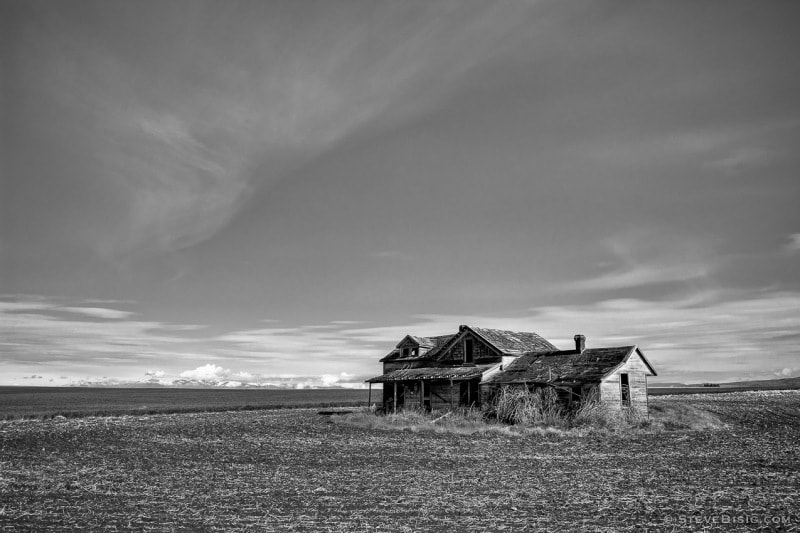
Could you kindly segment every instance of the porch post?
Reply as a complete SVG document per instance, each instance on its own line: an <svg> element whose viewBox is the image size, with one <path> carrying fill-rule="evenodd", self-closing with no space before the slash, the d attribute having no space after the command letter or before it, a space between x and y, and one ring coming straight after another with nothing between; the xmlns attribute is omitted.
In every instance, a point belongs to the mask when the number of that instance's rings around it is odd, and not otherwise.
<svg viewBox="0 0 800 533"><path fill-rule="evenodd" d="M420 379L420 409L424 411L424 381Z"/></svg>
<svg viewBox="0 0 800 533"><path fill-rule="evenodd" d="M395 381L394 384L394 398L393 396L394 407L393 411L396 415L397 411L397 398L398 388L397 381Z"/></svg>

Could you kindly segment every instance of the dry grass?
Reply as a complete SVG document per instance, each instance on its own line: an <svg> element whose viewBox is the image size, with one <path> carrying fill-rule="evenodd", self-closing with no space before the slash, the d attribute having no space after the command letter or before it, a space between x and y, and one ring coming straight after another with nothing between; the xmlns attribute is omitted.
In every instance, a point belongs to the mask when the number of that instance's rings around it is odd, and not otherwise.
<svg viewBox="0 0 800 533"><path fill-rule="evenodd" d="M667 430L707 430L724 428L728 426L715 414L692 404L684 403L672 403L652 402L649 409L652 425Z"/></svg>
<svg viewBox="0 0 800 533"><path fill-rule="evenodd" d="M461 409L453 411L436 411L428 412L417 409L408 409L395 414L379 415L368 409L362 409L343 417L337 417L337 423L369 429L459 434L463 435L476 434L533 435L555 434L592 435L634 431L645 432L657 432L687 430L710 430L728 427L716 414L689 403L659 401L651 402L649 416L632 409L614 409L600 402L588 401L571 411L559 405L556 394L551 390L546 389L532 393L525 390L508 388L501 391L491 404L481 409Z"/></svg>

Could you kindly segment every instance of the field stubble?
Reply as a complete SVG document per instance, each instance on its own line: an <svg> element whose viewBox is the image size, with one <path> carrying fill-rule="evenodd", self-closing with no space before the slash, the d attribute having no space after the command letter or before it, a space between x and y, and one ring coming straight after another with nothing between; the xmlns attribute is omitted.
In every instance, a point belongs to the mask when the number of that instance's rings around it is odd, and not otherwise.
<svg viewBox="0 0 800 533"><path fill-rule="evenodd" d="M215 531L458 531L467 529L505 531L655 531L755 529L778 530L796 529L800 523L797 501L800 484L797 441L800 434L800 392L651 398L652 405L686 403L712 411L729 426L711 431L637 431L596 435L567 432L518 435L495 433L464 435L447 433L367 429L334 422L307 409L292 410L9 421L0 424L0 531L93 529ZM740 522L724 523L726 516ZM777 516L782 522L765 522Z"/></svg>

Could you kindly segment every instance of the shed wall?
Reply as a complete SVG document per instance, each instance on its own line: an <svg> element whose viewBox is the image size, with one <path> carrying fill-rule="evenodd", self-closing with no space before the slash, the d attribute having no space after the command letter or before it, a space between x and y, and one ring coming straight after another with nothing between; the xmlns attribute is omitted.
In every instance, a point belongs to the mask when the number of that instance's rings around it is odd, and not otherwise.
<svg viewBox="0 0 800 533"><path fill-rule="evenodd" d="M612 409L622 409L622 401L620 375L626 373L628 374L631 408L646 416L648 410L647 401L647 383L646 378L648 371L646 366L638 355L635 353L618 369L600 382L600 400Z"/></svg>

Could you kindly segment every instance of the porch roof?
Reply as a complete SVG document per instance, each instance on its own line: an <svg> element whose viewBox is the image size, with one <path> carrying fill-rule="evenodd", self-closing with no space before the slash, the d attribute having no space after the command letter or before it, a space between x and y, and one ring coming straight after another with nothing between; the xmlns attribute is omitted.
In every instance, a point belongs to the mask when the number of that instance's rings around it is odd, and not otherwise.
<svg viewBox="0 0 800 533"><path fill-rule="evenodd" d="M396 382L401 381L436 380L449 380L460 381L481 378L483 373L497 365L489 364L490 365L461 366L430 368L401 369L395 370L385 374L368 379L367 382L374 383Z"/></svg>

